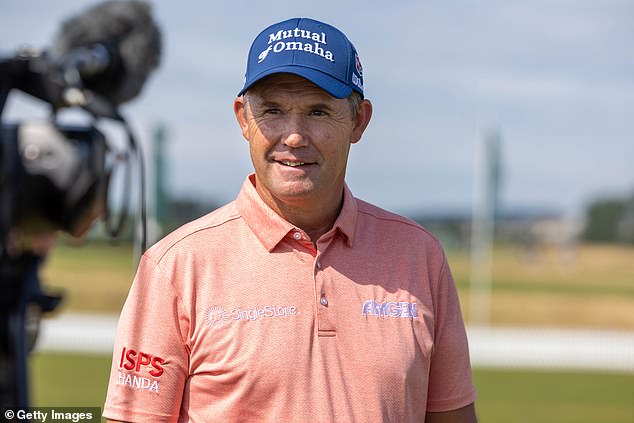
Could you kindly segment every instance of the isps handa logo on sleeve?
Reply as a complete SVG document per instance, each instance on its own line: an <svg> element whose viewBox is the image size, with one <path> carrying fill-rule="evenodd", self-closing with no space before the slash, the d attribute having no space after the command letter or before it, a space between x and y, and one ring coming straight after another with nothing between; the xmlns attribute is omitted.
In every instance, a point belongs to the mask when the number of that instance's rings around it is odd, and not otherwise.
<svg viewBox="0 0 634 423"><path fill-rule="evenodd" d="M159 356L129 348L123 347L121 354L119 367L118 384L128 386L135 389L145 390L158 393L159 391L159 383L158 379L164 374L164 368L165 360Z"/></svg>

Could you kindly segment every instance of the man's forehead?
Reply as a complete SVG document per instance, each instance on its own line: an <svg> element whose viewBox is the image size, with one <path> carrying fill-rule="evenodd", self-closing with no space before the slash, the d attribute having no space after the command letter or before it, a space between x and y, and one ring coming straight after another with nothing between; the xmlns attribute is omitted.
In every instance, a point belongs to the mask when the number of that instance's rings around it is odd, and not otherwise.
<svg viewBox="0 0 634 423"><path fill-rule="evenodd" d="M288 73L277 73L266 77L254 84L248 91L259 96L273 96L277 94L292 93L319 96L325 99L331 99L336 100L331 95L307 79L300 76Z"/></svg>

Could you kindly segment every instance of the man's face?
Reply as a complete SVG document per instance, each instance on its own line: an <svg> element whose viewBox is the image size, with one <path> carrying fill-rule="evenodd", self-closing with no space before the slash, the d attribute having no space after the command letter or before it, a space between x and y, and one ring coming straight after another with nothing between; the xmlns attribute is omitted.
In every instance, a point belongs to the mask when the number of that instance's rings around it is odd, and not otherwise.
<svg viewBox="0 0 634 423"><path fill-rule="evenodd" d="M250 143L250 153L256 175L256 189L265 202L279 204L279 202L291 207L311 206L330 201L340 201L350 145L358 141L369 120L369 113L366 121L352 115L348 99L336 99L304 78L290 74L275 74L257 83L249 92L246 105L241 97L236 100L235 111L244 136ZM366 112L369 104L360 107Z"/></svg>

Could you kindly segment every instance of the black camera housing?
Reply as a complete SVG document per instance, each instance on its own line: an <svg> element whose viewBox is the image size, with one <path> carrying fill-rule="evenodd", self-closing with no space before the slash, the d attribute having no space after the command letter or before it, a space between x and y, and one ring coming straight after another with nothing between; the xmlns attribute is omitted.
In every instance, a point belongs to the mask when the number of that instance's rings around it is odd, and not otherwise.
<svg viewBox="0 0 634 423"><path fill-rule="evenodd" d="M40 232L60 229L75 236L84 234L95 219L103 213L105 203L108 177L105 166L108 149L104 135L94 127L63 126L52 122L22 122L13 124L4 124L0 129L0 196L3 200L4 218L3 227L14 228L29 232Z"/></svg>

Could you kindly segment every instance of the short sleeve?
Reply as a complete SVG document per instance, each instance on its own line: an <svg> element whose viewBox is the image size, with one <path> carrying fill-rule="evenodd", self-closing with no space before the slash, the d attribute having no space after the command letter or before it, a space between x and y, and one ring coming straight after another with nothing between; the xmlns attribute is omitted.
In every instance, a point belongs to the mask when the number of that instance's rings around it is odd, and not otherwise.
<svg viewBox="0 0 634 423"><path fill-rule="evenodd" d="M446 260L443 253L443 262L438 283L433 294L435 313L434 342L430 368L427 411L436 412L451 411L468 405L475 401L476 395L472 382L468 343L455 284Z"/></svg>
<svg viewBox="0 0 634 423"><path fill-rule="evenodd" d="M189 320L184 312L183 304L169 278L165 277L157 264L147 253L142 258L133 283L119 320L115 342L111 371L106 401L103 415L109 419L127 421L175 422L178 418L185 383L188 376L188 347L186 342L189 324Z"/></svg>

